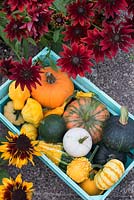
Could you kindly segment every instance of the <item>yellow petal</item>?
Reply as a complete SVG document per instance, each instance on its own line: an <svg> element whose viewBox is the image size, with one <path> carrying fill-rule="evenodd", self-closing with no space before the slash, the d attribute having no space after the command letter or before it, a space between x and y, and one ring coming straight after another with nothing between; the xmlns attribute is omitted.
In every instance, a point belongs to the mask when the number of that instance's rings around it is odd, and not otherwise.
<svg viewBox="0 0 134 200"><path fill-rule="evenodd" d="M15 180L17 183L22 184L22 181L21 174L18 174Z"/></svg>
<svg viewBox="0 0 134 200"><path fill-rule="evenodd" d="M2 181L3 185L7 187L7 186L12 184L12 180L7 178L3 178Z"/></svg>
<svg viewBox="0 0 134 200"><path fill-rule="evenodd" d="M77 92L75 97L77 98L84 97L93 97L95 94L92 92L85 92L79 91Z"/></svg>
<svg viewBox="0 0 134 200"><path fill-rule="evenodd" d="M23 184L22 184L24 188L26 188L28 190L32 189L33 185L33 184L34 183L30 182L23 181Z"/></svg>

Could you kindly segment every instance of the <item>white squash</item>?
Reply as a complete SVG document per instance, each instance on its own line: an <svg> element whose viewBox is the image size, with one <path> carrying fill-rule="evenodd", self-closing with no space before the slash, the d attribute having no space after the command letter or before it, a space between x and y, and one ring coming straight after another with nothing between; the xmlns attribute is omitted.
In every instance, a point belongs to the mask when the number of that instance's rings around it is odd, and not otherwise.
<svg viewBox="0 0 134 200"><path fill-rule="evenodd" d="M92 138L88 132L88 131L83 128L75 127L77 128L72 128L68 130L65 134L63 138L63 146L65 151L70 155L74 157L80 157L84 156L88 154L92 147Z"/></svg>

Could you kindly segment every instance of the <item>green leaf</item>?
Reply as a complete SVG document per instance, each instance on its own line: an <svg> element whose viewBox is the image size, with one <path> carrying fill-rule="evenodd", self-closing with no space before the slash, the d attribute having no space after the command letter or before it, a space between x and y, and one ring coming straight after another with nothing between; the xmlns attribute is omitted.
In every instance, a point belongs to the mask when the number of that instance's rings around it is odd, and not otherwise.
<svg viewBox="0 0 134 200"><path fill-rule="evenodd" d="M17 40L15 43L14 49L15 47L16 52L19 52L21 47L21 43Z"/></svg>
<svg viewBox="0 0 134 200"><path fill-rule="evenodd" d="M8 161L6 160L2 160L4 159L0 158L0 166L3 166L8 164ZM1 154L0 153L0 155L1 155Z"/></svg>
<svg viewBox="0 0 134 200"><path fill-rule="evenodd" d="M49 57L49 62L52 69L56 71L58 70L58 68L55 62L50 58Z"/></svg>
<svg viewBox="0 0 134 200"><path fill-rule="evenodd" d="M37 46L36 42L34 42L36 41L31 38L27 38L28 42L35 46Z"/></svg>
<svg viewBox="0 0 134 200"><path fill-rule="evenodd" d="M72 1L70 0L55 0L53 3L54 8L59 12L66 14L66 5Z"/></svg>
<svg viewBox="0 0 134 200"><path fill-rule="evenodd" d="M23 57L27 59L28 59L28 57L29 45L28 41L25 39L23 39L22 47L23 45L22 50L23 48Z"/></svg>
<svg viewBox="0 0 134 200"><path fill-rule="evenodd" d="M6 137L4 137L0 136L0 145L2 141L3 142L7 142L8 140L7 141Z"/></svg>
<svg viewBox="0 0 134 200"><path fill-rule="evenodd" d="M53 38L54 42L57 42L59 39L60 34L60 30L58 29L59 30L55 30L53 34Z"/></svg>
<svg viewBox="0 0 134 200"><path fill-rule="evenodd" d="M5 178L9 178L9 174L8 174L7 170L3 169L0 169L0 185L2 183L2 179Z"/></svg>

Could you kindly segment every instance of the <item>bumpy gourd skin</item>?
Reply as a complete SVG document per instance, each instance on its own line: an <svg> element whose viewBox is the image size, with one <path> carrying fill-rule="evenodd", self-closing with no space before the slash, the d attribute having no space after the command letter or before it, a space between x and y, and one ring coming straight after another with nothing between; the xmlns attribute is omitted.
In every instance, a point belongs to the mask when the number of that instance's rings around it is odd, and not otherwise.
<svg viewBox="0 0 134 200"><path fill-rule="evenodd" d="M87 179L88 179L89 173L92 169L92 166L88 159L84 157L79 157L81 158L75 158L72 162L68 164L67 168L67 172L66 172L68 176L74 180L75 182L80 183Z"/></svg>
<svg viewBox="0 0 134 200"><path fill-rule="evenodd" d="M28 136L31 140L36 140L38 136L37 128L32 124L28 123L24 123L21 127L20 131L21 133L25 133L27 137Z"/></svg>
<svg viewBox="0 0 134 200"><path fill-rule="evenodd" d="M10 98L13 102L13 106L15 110L21 110L24 106L26 100L30 97L30 93L28 89L25 87L23 91L20 86L19 84L16 88L15 85L15 81L14 81L10 84L9 89L9 90L8 94Z"/></svg>
<svg viewBox="0 0 134 200"><path fill-rule="evenodd" d="M16 111L13 106L13 101L9 101L4 107L4 116L13 124L17 126L19 126L24 123L24 120L20 112L18 115L18 117Z"/></svg>
<svg viewBox="0 0 134 200"><path fill-rule="evenodd" d="M34 125L36 127L38 127L40 122L43 118L43 112L42 107L39 102L38 102L35 100L31 98L28 98L26 103L21 112L23 117L25 121L30 123Z"/></svg>

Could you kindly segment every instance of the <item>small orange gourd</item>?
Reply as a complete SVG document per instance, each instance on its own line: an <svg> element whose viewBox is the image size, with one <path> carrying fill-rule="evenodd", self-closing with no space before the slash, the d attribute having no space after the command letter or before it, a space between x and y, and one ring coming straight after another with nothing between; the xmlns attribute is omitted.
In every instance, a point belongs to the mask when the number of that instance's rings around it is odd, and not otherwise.
<svg viewBox="0 0 134 200"><path fill-rule="evenodd" d="M43 107L55 108L62 105L68 97L72 95L74 91L74 85L72 81L65 72L61 72L60 70L55 71L50 67L46 67L40 72L43 72L39 75L41 75L41 81L40 79L41 85L38 84L36 88L32 88L32 97L38 101Z"/></svg>
<svg viewBox="0 0 134 200"><path fill-rule="evenodd" d="M95 185L94 177L96 173L97 175L97 171L93 169L94 170L90 171L88 179L85 180L79 184L82 189L90 195L97 195L102 194L103 191L97 188L96 183Z"/></svg>

